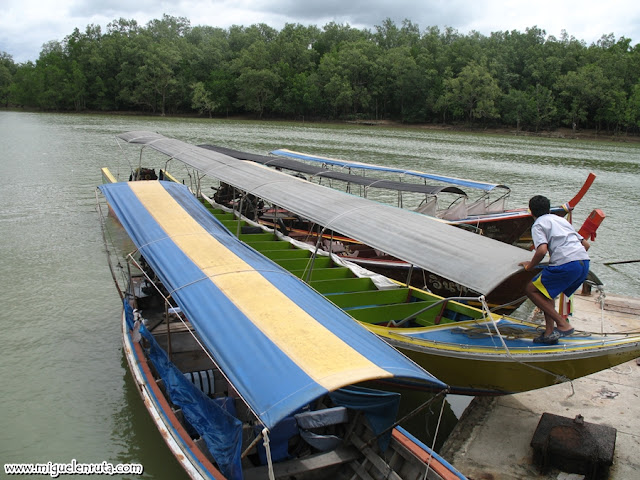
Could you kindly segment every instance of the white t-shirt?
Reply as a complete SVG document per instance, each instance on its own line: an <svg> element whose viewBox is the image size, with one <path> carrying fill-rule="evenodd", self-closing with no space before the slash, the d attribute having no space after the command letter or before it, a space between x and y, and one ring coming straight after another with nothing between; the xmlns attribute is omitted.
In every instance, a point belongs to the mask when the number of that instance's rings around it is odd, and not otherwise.
<svg viewBox="0 0 640 480"><path fill-rule="evenodd" d="M532 237L535 248L542 244L547 244L550 257L549 265L560 265L578 260L590 260L587 252L581 243L583 238L578 234L570 223L564 218L554 214L545 214L535 220L531 230Z"/></svg>

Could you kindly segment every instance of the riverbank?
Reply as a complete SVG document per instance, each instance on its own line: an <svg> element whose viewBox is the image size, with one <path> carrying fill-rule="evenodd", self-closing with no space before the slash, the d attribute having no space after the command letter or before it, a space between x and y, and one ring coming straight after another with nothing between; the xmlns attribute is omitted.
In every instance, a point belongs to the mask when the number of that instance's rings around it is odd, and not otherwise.
<svg viewBox="0 0 640 480"><path fill-rule="evenodd" d="M559 128L552 130L542 130L538 132L527 131L509 127L472 127L461 125L437 124L406 124L386 120L374 121L361 120L363 121L350 121L344 122L350 124L376 126L413 128L425 130L458 132L459 133L486 134L508 136L516 136L546 138L571 139L588 141L627 142L640 143L640 135L621 133L613 133L587 129L573 130L569 128Z"/></svg>
<svg viewBox="0 0 640 480"><path fill-rule="evenodd" d="M516 136L540 138L549 138L628 143L640 143L640 135L635 134L604 132L591 129L583 129L575 130L568 128L559 128L552 130L542 130L537 132L522 130L507 126L497 127L471 127L467 125L445 124L410 124L389 120L358 120L352 121L330 120L278 119L259 119L252 115L238 115L230 117L207 117L197 114L171 114L163 115L146 112L128 111L86 111L82 112L54 112L72 115L110 115L128 117L152 117L161 118L217 120L273 122L300 123L313 125L317 124L374 126L393 128L393 127L437 131L446 131L454 133L486 134L504 136ZM0 107L0 111L16 112L47 113L30 110Z"/></svg>
<svg viewBox="0 0 640 480"><path fill-rule="evenodd" d="M571 419L581 414L585 422L616 428L615 450L608 478L612 480L624 480L637 477L640 467L640 459L637 454L640 443L640 408L638 404L640 393L640 365L635 360L577 380L530 392L500 397L477 397L469 405L441 450L440 454L471 480L511 480L572 478L578 480L583 476L568 476L553 467L545 476L534 463L531 442L542 414L547 413ZM624 332L640 330L640 299L607 294L602 310L598 291L585 296L579 295L574 296L575 316L570 320L576 329L591 331Z"/></svg>

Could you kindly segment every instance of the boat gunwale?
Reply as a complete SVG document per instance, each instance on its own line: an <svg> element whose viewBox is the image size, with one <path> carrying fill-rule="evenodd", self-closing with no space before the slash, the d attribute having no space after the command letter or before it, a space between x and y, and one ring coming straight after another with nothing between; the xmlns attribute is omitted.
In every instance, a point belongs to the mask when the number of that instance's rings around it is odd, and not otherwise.
<svg viewBox="0 0 640 480"><path fill-rule="evenodd" d="M206 457L189 435L172 410L165 396L158 386L148 364L148 361L139 343L133 341L126 320L126 313L123 308L122 315L122 325L123 345L128 365L145 406L164 441L182 467L192 479L202 479L213 478L219 480L227 479L222 474Z"/></svg>
<svg viewBox="0 0 640 480"><path fill-rule="evenodd" d="M411 346L426 352L430 348L440 352L474 354L476 359L494 358L498 361L509 361L513 355L517 355L519 361L542 362L541 354L555 362L555 356L565 360L567 355L580 358L579 354L585 354L599 352L606 348L618 349L613 351L619 352L619 348L632 348L636 344L640 344L640 335L628 334L618 340L608 340L605 346L603 338L586 341L580 344L573 343L570 337L565 338L568 342L552 346L546 345L533 345L525 347L517 346L504 348L501 342L491 346L484 346L446 342L413 337L409 335L427 331L432 332L472 326L476 327L485 325L495 331L494 321L498 326L499 332L502 315L492 314L493 318L484 317L460 321L454 321L437 325L414 327L404 327L395 331L389 331L389 327L357 320L362 325L396 346ZM508 322L527 327L539 329L541 325L528 321L508 317ZM448 302L462 309L475 311L482 316L482 311L472 306L452 300ZM214 202L209 198L204 198L213 207L233 211ZM418 288L404 285L412 292L433 295ZM261 224L255 224L266 231L273 232L273 229ZM273 242L287 241L287 239L274 236ZM332 257L330 253L319 250L318 254ZM333 295L340 295L340 292L328 295L322 294L330 300ZM348 257L338 257L345 262L350 263ZM356 295L360 292L348 292L349 295ZM351 316L348 309L340 308ZM371 305L370 308L375 309L378 305ZM396 282L400 288L403 283ZM586 355L586 359L595 355ZM293 248L299 248L291 243ZM496 336L498 342L501 336Z"/></svg>
<svg viewBox="0 0 640 480"><path fill-rule="evenodd" d="M408 342L406 338L397 334L381 335L386 341L400 349L428 353L429 351L438 352L443 356L455 358L469 358L487 361L511 361L515 359L520 362L543 362L561 360L575 360L599 357L598 353L606 350L615 355L624 354L628 350L637 350L640 346L640 337L630 338L611 343L598 342L594 345L582 345L570 346L570 344L542 345L523 348L524 347L505 348L501 345L490 347L464 346L457 344L433 341L413 342ZM456 353L462 354L456 357Z"/></svg>

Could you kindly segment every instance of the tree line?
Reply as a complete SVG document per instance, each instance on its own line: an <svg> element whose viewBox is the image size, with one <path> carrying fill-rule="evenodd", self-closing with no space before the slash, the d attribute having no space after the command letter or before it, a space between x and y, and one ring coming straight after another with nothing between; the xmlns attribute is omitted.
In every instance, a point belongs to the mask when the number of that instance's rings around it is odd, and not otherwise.
<svg viewBox="0 0 640 480"><path fill-rule="evenodd" d="M451 28L428 27L423 31L408 19L397 25L388 18L372 30L354 28L346 24L329 23L323 27L288 24L279 31L264 24L228 27L192 26L187 18L166 16L141 26L134 20L120 19L109 23L104 34L99 26L89 24L83 33L77 28L61 41L51 41L43 45L38 60L16 64L9 53L0 52L0 106L58 111L136 111L158 114L198 114L211 116L254 115L259 118L326 120L393 120L408 123L461 123L473 126L505 125L535 131L560 127L589 128L611 132L636 133L640 132L640 45L632 46L630 39L609 34L590 45L563 32L559 39L537 27L492 33L488 37L474 31L465 35Z"/></svg>

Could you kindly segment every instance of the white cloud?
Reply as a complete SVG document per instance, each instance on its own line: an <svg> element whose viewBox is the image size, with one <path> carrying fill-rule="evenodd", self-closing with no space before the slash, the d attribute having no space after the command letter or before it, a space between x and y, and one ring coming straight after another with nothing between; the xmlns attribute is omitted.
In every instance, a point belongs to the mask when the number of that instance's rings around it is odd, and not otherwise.
<svg viewBox="0 0 640 480"><path fill-rule="evenodd" d="M603 3L598 0L585 0L581 3L546 0L539 0L535 3L518 0L492 0L479 2L475 0L352 0L181 0L177 1L131 0L55 0L3 0L0 4L0 50L11 54L16 62L36 59L44 43L53 40L62 40L76 28L82 31L90 24L100 25L104 30L109 22L118 18L135 19L141 26L165 14L189 18L192 25L209 25L224 28L234 25L247 26L261 22L279 30L287 23L322 26L330 22L347 23L356 28L373 28L389 17L399 25L407 18L423 30L430 26L453 27L463 35L475 30L487 36L494 31L522 31L534 25L559 38L563 29L570 35L589 44L610 33L631 38L634 45L640 41L640 9L636 6L637 0L623 0Z"/></svg>

